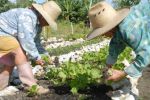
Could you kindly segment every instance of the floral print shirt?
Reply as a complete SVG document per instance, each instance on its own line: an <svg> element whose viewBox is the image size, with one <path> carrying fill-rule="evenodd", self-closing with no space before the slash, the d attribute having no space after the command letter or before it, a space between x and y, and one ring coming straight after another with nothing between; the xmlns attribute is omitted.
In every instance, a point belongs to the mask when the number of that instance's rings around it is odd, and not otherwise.
<svg viewBox="0 0 150 100"><path fill-rule="evenodd" d="M115 34L111 40L109 50L109 55L106 62L108 64L114 64L116 61L119 54L124 50L126 46L130 46L135 52L136 53L136 57L134 61L127 67L125 67L124 71L129 75L132 77L140 77L142 74L143 68L150 64L150 3L148 0L146 3L142 2L135 6L131 7L129 15L118 25L118 28Z"/></svg>
<svg viewBox="0 0 150 100"><path fill-rule="evenodd" d="M39 26L37 16L35 12L27 8L16 8L14 9L9 10L6 12L4 12L0 14L0 36L12 36L17 38L19 42L22 47L26 52L29 57L33 59L41 59L41 57L37 48L36 42L39 46L39 41L35 42L40 38L36 36L41 32L41 27ZM36 41L35 39L36 37Z"/></svg>

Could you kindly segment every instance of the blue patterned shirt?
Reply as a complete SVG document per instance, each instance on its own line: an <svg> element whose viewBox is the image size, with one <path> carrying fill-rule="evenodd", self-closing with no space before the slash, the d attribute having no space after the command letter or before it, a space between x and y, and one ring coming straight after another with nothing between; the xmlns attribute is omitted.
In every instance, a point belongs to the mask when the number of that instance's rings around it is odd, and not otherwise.
<svg viewBox="0 0 150 100"><path fill-rule="evenodd" d="M116 61L119 54L124 50L126 46L130 46L135 52L136 53L136 57L134 61L127 67L125 67L124 71L129 75L132 77L139 77L142 75L142 71L146 66L150 64L150 2L146 2L148 3L139 3L138 5L131 7L131 9L129 15L118 25L117 30L115 34L111 40L110 45L109 51L109 55L106 62L108 64L114 64Z"/></svg>
<svg viewBox="0 0 150 100"><path fill-rule="evenodd" d="M0 36L12 36L17 38L19 42L22 47L26 52L29 57L33 59L41 59L41 57L37 48L37 45L40 45L39 41L36 41L38 40L39 40L39 35L38 37L36 36L41 34L39 34L41 29L41 28L38 23L39 23L37 17L36 13L33 11L27 8L16 8L14 9L9 10L6 12L4 12L0 14ZM36 37L36 40L35 39Z"/></svg>

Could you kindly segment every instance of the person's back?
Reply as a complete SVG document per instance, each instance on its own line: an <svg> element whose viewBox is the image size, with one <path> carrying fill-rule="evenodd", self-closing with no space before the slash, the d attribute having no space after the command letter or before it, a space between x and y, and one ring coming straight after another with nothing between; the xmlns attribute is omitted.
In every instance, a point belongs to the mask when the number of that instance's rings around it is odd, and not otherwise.
<svg viewBox="0 0 150 100"><path fill-rule="evenodd" d="M150 23L150 3L148 2L146 3L140 3L137 5L130 8L130 12L128 16L119 24L119 31L121 31L121 34L124 39L125 42L126 40L126 43L130 45L134 50L139 51L138 48L139 46L141 49L140 45L142 46L144 41L141 40L143 39L141 38L146 38L144 39L143 40L144 40L147 38L149 38L146 34L150 33L150 27L149 29Z"/></svg>
<svg viewBox="0 0 150 100"><path fill-rule="evenodd" d="M18 8L7 11L0 14L0 63L4 65L0 74L0 80L4 80L5 81L0 81L0 90L6 88L9 82L9 78L14 67L15 65L17 68L19 73L19 77L22 83L29 88L33 85L38 85L37 87L38 91L37 90L38 94L43 94L49 92L49 90L42 87L37 84L37 82L32 72L32 67L30 63L29 62L29 58L33 60L39 65L44 65L44 62L36 46L35 36L37 36L41 29L39 28L50 25L55 31L57 28L57 23L55 22L61 12L61 8L53 1L49 1L41 5L33 3L31 8L30 9L26 8Z"/></svg>
<svg viewBox="0 0 150 100"><path fill-rule="evenodd" d="M16 9L12 9L5 12L2 12L0 15L0 36L3 35L10 35L17 36L18 30L18 26L22 23L24 22L20 22L20 19L24 19L24 21L29 21L31 20L27 18L31 18L35 20L32 22L37 21L37 17L31 9L25 8L14 8Z"/></svg>

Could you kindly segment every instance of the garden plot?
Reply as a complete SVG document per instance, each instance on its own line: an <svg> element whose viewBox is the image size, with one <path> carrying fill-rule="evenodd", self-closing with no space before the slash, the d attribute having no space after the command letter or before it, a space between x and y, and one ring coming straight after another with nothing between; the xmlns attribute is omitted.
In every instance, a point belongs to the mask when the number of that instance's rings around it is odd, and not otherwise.
<svg viewBox="0 0 150 100"><path fill-rule="evenodd" d="M86 40L83 40L82 38L75 40L69 41L65 41L63 38L59 39L55 38L51 38L46 41L42 41L42 44L45 44L47 46L44 48L48 49L55 48L68 46L77 44L82 43Z"/></svg>
<svg viewBox="0 0 150 100"><path fill-rule="evenodd" d="M105 61L107 55L108 47L109 40L105 40L98 43L89 45L88 45L79 50L66 54L58 56L57 55L58 59L60 65L56 67L49 67L53 69L47 69L48 73L47 71L46 78L49 80L42 80L40 76L39 82L40 81L45 82L41 84L47 84L47 86L50 86L50 90L52 91L52 96L48 94L46 96L46 100L48 100L48 98L52 98L54 95L55 100L62 98L70 100L75 100L79 98L94 99L98 98L101 100L111 100L111 98L105 94L107 93L109 89L110 91L112 88L106 85L99 84L103 81L101 80L102 74L100 70L104 67ZM124 54L120 56L120 59L116 66L119 66L116 68L121 69L123 68L122 61L124 60L124 56L130 57L127 59L131 59L129 53L130 50L127 50ZM23 93L22 92L22 97L25 98L25 94ZM43 98L43 96L38 96L41 98ZM81 57L83 59L77 59ZM73 93L75 95L73 95L69 93ZM65 55L70 55L68 56L63 56ZM63 60L65 58L68 60ZM66 75L67 72L71 72L67 74ZM62 96L58 95L60 94L64 96ZM61 57L63 58L61 61ZM76 58L71 58L74 57ZM76 60L71 60L74 59Z"/></svg>
<svg viewBox="0 0 150 100"><path fill-rule="evenodd" d="M103 41L102 41L98 43L85 46L84 46L80 48L78 49L80 50L76 50L68 53L69 54L65 54L58 56L57 57L60 64L61 62L61 64L68 61L76 62L77 61L82 60L82 55L87 52L97 52L102 48L104 48L107 44L108 46L109 40L105 40ZM57 56L52 56L52 58L53 62L54 60L56 57Z"/></svg>

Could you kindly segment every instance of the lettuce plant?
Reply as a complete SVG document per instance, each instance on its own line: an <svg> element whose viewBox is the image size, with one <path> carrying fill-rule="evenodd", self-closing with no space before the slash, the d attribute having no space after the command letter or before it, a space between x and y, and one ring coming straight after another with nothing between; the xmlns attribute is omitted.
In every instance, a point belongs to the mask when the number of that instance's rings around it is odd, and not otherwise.
<svg viewBox="0 0 150 100"><path fill-rule="evenodd" d="M64 84L69 86L72 89L70 90L73 94L77 94L78 92L78 90L86 88L91 84L99 84L103 82L102 71L102 70L105 66L105 62L108 52L108 46L104 47L106 48L103 48L98 52L85 53L82 58L84 58L80 61L76 62L67 62L59 66L61 67L57 68L50 68L46 75L46 76L53 84L57 86L64 85ZM126 56L130 61L132 58L130 55L131 49L127 48L118 58L118 59L117 63L112 67L115 69L121 69L121 71L124 67L122 63L121 63L125 58Z"/></svg>

